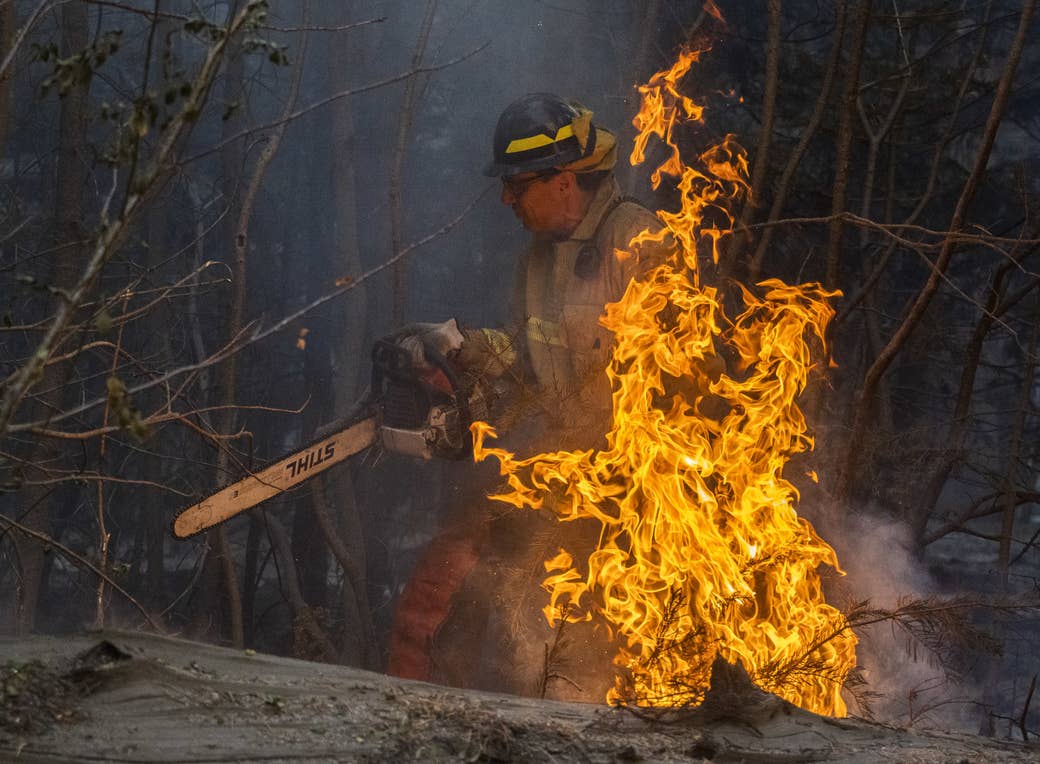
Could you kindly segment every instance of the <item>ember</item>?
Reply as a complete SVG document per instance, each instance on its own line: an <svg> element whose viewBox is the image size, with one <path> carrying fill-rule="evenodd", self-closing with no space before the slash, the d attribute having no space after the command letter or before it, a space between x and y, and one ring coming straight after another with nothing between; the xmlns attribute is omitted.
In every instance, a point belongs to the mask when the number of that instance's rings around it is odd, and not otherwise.
<svg viewBox="0 0 1040 764"><path fill-rule="evenodd" d="M855 663L855 639L839 611L825 603L817 570L822 563L840 571L834 551L795 510L798 492L781 474L790 456L813 446L795 398L804 390L812 363L809 346L821 344L833 310L827 301L833 296L816 283L791 286L772 279L742 291L743 308L735 318L727 318L717 288L703 284L698 271L698 245L717 256L718 240L729 231L705 219L719 220L729 202L747 193L745 153L731 137L700 155L692 166L684 163L673 133L682 122L700 121L703 108L678 90L699 53L684 51L671 69L657 73L641 90L642 107L634 122L639 131L630 161L640 163L651 135L664 142L668 157L651 175L655 189L665 175L677 178L681 209L659 214L667 226L657 238L671 244L669 260L629 286L622 300L607 307L602 322L617 339L609 369L614 415L605 450L540 454L525 459L483 444L495 431L483 422L474 425L476 459L497 456L511 491L495 498L521 508L549 508L562 520L594 517L601 525L599 548L578 564L565 549L545 563L549 601L544 611L550 623L596 618L608 623L618 640L617 679L607 701L664 706L697 704L703 700L715 657L742 663L757 685L811 711L840 716L846 712L840 686ZM619 257L639 257L640 245L653 237L645 231Z"/></svg>

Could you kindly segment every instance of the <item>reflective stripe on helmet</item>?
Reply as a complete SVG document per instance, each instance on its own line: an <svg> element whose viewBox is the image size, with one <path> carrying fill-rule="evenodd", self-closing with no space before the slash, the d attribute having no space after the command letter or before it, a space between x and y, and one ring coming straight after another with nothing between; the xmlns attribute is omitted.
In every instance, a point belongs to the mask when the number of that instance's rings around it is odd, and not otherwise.
<svg viewBox="0 0 1040 764"><path fill-rule="evenodd" d="M554 138L542 133L524 138L512 140L508 145L505 151L506 155L530 150L553 144L574 136L574 129L573 124L567 124L560 128Z"/></svg>

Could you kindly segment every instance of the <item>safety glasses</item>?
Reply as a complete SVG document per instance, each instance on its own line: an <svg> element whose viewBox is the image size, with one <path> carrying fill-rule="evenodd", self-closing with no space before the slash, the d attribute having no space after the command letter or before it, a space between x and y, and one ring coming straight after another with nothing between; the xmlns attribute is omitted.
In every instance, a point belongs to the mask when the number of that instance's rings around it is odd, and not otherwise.
<svg viewBox="0 0 1040 764"><path fill-rule="evenodd" d="M524 194L537 182L545 180L559 173L557 169L548 169L550 170L541 171L531 175L502 177L502 181L504 188L508 190L512 196L518 199Z"/></svg>

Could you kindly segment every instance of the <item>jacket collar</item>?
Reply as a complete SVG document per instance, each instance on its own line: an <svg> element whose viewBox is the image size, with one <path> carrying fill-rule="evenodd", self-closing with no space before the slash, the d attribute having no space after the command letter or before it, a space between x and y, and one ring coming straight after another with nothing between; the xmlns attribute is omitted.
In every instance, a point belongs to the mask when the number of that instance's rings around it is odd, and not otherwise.
<svg viewBox="0 0 1040 764"><path fill-rule="evenodd" d="M616 202L621 196L620 186L612 174L602 181L584 217L569 237L568 241L587 241L592 239L605 215L614 207Z"/></svg>
<svg viewBox="0 0 1040 764"><path fill-rule="evenodd" d="M604 216L615 206L615 202L621 198L621 188L613 174L603 179L596 190L596 194L593 198L588 211L570 237L570 241L587 241L595 235Z"/></svg>

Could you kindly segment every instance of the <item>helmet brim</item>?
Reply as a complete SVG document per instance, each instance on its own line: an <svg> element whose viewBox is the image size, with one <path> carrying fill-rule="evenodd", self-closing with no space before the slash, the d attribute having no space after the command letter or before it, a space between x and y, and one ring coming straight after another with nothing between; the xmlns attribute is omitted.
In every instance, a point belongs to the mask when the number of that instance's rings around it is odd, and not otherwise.
<svg viewBox="0 0 1040 764"><path fill-rule="evenodd" d="M484 167L483 174L488 177L505 177L557 168L562 164L566 164L566 161L561 162L561 156L555 155L511 164L492 161Z"/></svg>

